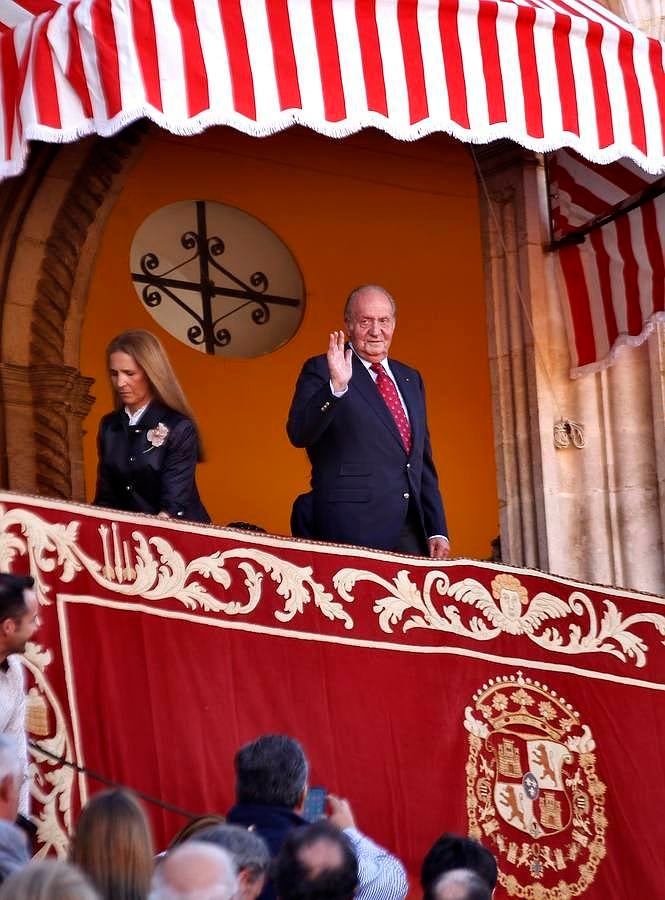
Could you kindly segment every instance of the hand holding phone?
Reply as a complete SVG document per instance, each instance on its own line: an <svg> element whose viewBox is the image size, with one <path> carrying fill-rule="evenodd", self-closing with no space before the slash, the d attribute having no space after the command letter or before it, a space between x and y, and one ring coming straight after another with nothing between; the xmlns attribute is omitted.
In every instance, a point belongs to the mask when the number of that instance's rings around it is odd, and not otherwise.
<svg viewBox="0 0 665 900"><path fill-rule="evenodd" d="M330 794L327 799L330 810L329 821L341 830L348 828L356 828L353 813L348 800Z"/></svg>

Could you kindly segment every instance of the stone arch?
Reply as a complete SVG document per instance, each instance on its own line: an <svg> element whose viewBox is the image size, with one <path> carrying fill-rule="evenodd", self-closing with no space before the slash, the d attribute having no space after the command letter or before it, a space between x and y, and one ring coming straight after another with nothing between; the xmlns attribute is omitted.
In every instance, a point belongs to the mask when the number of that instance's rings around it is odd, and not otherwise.
<svg viewBox="0 0 665 900"><path fill-rule="evenodd" d="M0 214L4 223L0 238L0 301L2 313L2 338L0 354L0 383L2 391L2 485L11 489L67 499L84 500L82 421L95 399L89 393L93 381L79 372L79 343L88 286L99 241L109 215L140 152L147 126L140 122L111 139L91 138L69 145L35 145L26 174L0 186Z"/></svg>

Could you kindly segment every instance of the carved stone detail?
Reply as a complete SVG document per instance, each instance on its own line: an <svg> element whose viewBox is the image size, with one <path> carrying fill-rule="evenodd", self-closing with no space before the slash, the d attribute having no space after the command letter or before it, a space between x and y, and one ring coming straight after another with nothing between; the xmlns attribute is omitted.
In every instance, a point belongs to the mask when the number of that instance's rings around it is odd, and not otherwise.
<svg viewBox="0 0 665 900"><path fill-rule="evenodd" d="M74 178L57 215L53 219L50 234L46 242L32 318L30 354L34 401L34 438L36 450L36 489L41 494L66 498L81 494L72 491L71 455L82 455L80 446L71 447L71 417L78 419L78 429L73 436L79 446L81 437L80 422L94 399L87 394L92 381L81 377L71 369L63 368L58 379L57 373L44 369L44 362L57 368L65 363L65 329L82 249L87 239L89 230L113 184L114 177L120 172L143 133L144 127L140 125L126 130L112 140L97 140L88 156ZM63 399L55 403L48 386L57 385L66 392Z"/></svg>
<svg viewBox="0 0 665 900"><path fill-rule="evenodd" d="M10 488L69 499L84 499L82 422L94 399L88 394L93 381L78 372L78 332L88 284L101 231L134 159L147 126L140 122L111 139L93 138L61 147L36 148L25 176L0 186L0 207L12 215L0 236L0 260L4 268L0 288L3 320L0 376L5 402L4 419L5 457L2 481Z"/></svg>
<svg viewBox="0 0 665 900"><path fill-rule="evenodd" d="M47 364L29 367L6 364L0 364L0 378L4 395L5 415L12 420L14 426L7 435L8 480L13 489L34 491L37 483L39 492L67 498L72 497L72 480L63 480L59 458L70 453L73 445L71 430L81 432L81 422L90 409L93 399L88 392L94 380L80 375L78 371L69 367ZM29 439L34 433L34 420L46 408L53 410L50 418L42 417L41 443L35 444L33 453L29 452ZM46 490L43 485L50 478L51 482ZM39 397L39 403L34 402L34 397Z"/></svg>

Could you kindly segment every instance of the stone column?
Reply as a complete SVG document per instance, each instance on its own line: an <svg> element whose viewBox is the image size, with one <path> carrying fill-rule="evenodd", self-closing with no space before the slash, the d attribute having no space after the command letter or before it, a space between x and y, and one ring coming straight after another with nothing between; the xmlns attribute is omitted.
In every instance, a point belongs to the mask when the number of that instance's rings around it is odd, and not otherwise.
<svg viewBox="0 0 665 900"><path fill-rule="evenodd" d="M500 518L502 560L515 564L548 569L548 551L544 518L543 480L538 422L538 403L533 338L529 324L530 298L534 292L542 291L542 266L538 265L543 243L542 222L533 206L534 195L528 184L535 179L536 158L528 158L515 145L501 142L473 151L479 167L479 187L488 305L488 328Z"/></svg>
<svg viewBox="0 0 665 900"><path fill-rule="evenodd" d="M665 570L663 560L665 461L665 396L663 384L665 349L662 332L658 330L642 348L626 348L610 369L574 380L569 377L570 364L563 311L565 296L559 281L556 256L549 251L547 188L541 158L502 142L477 152L488 302L490 354L494 399L495 437L501 506L502 553L505 562L538 567L570 578L665 593Z"/></svg>

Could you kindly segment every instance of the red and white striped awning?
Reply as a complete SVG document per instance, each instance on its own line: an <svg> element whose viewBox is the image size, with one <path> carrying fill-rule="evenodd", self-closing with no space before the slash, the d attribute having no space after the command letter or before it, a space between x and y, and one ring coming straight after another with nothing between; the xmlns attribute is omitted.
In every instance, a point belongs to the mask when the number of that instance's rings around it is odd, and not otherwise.
<svg viewBox="0 0 665 900"><path fill-rule="evenodd" d="M548 159L553 238L559 244L558 260L568 321L573 377L606 368L623 345L638 345L645 340L659 318L665 318L665 178L646 174L630 161L623 160L604 166L594 165L573 152L560 150Z"/></svg>
<svg viewBox="0 0 665 900"><path fill-rule="evenodd" d="M665 75L663 46L588 0L216 0L1 0L0 13L0 176L17 173L23 168L28 140L69 141L92 132L109 135L142 116L173 132L187 135L221 123L258 136L299 123L331 136L341 136L371 125L407 141L437 130L474 143L506 137L540 152L568 145L596 163L628 157L651 173L665 169Z"/></svg>

